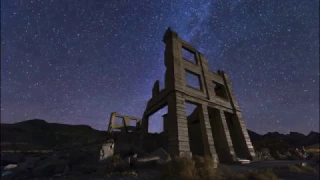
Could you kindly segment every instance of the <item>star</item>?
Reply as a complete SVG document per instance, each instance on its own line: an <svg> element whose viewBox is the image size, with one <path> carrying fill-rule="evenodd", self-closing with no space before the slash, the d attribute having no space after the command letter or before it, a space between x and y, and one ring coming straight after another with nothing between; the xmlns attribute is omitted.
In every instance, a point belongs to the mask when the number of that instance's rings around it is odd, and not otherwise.
<svg viewBox="0 0 320 180"><path fill-rule="evenodd" d="M153 85L156 80L160 80L160 87L164 88L164 76L166 68L164 64L164 52L165 44L161 41L165 31L170 26L183 39L191 44L207 58L211 71L221 69L229 74L235 94L241 109L247 128L260 133L274 131L284 132L295 131L306 133L319 130L319 14L318 1L308 1L294 0L288 1L262 0L257 3L253 1L228 0L222 1L203 0L177 1L135 1L129 0L121 1L86 0L71 1L52 0L48 1L25 1L11 6L5 3L1 7L1 121L6 124L29 119L38 118L51 122L73 124L86 124L100 130L106 130L111 112L115 111L121 114L137 117L142 117L147 101L151 98ZM157 113L150 124L151 131L161 131L165 109Z"/></svg>

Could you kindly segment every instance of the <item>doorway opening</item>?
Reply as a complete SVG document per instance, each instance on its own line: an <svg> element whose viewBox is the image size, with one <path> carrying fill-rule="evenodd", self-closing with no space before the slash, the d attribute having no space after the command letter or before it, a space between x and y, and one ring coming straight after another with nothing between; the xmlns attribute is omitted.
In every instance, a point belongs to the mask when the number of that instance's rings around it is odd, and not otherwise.
<svg viewBox="0 0 320 180"><path fill-rule="evenodd" d="M201 108L199 105L193 103L187 102L185 104L186 108L186 112L188 124L188 129L189 139L190 149L193 156L196 155L203 156L204 154L204 146L201 129L199 115Z"/></svg>
<svg viewBox="0 0 320 180"><path fill-rule="evenodd" d="M168 109L166 104L165 106L162 107L154 113L148 117L148 132L147 136L144 140L145 142L143 143L147 146L145 148L146 152L151 152L155 150L160 147L166 150L167 150L168 142L166 134L164 131L165 131L166 115L168 113Z"/></svg>

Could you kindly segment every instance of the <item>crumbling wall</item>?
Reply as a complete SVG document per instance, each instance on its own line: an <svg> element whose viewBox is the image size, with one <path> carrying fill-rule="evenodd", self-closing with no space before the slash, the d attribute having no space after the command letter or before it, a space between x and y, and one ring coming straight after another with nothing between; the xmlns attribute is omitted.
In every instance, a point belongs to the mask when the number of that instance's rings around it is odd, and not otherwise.
<svg viewBox="0 0 320 180"><path fill-rule="evenodd" d="M116 112L112 112L110 116L108 131L111 132L116 129L126 133L130 132L134 132L139 131L141 126L140 123L141 119L136 117L120 115L120 114ZM117 123L116 120L116 118L121 118L122 120L122 122L121 123Z"/></svg>

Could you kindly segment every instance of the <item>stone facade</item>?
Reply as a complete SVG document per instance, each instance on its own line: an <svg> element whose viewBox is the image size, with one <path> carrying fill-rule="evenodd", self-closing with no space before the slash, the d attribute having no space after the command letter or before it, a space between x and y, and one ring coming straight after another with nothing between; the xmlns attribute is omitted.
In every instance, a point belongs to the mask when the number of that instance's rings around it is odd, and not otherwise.
<svg viewBox="0 0 320 180"><path fill-rule="evenodd" d="M205 57L188 43L178 37L178 34L169 28L164 34L163 41L166 45L164 56L166 69L165 76L165 88L160 91L159 86L159 81L156 81L152 90L152 97L148 102L142 118L140 134L140 147L144 149L148 146L149 141L148 128L148 117L166 105L168 108L168 113L163 117L164 121L164 134L167 138L167 143L166 150L172 156L181 156L182 154L193 155L208 155L222 162L234 162L236 158L255 159L255 153L243 120L241 111L235 98L229 77L226 73L220 70L216 73L209 70L208 62ZM187 72L192 74L199 78L200 89L196 89L188 86L185 77ZM185 103L191 103L198 106L191 115L187 117ZM183 49L194 55L195 63L190 62L183 57Z"/></svg>

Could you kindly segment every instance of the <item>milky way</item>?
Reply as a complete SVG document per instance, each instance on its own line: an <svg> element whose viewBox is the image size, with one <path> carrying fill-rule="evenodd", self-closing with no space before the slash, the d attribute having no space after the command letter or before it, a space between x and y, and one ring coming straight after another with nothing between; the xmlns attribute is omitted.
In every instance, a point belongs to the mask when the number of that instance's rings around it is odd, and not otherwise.
<svg viewBox="0 0 320 180"><path fill-rule="evenodd" d="M164 72L164 45L162 38L165 31L169 26L206 56L212 71L222 69L229 74L246 123L248 128L261 133L272 131L286 132L293 131L307 133L312 130L319 131L319 0L230 0L202 0L180 1L176 0L166 1L100 0L29 0L17 1L1 0L1 122L10 123L35 118L44 119L51 122L74 124L87 124L97 129L106 130L110 114L114 111L127 115L141 117L151 93L154 81L159 79L163 88ZM153 123L154 128L159 124Z"/></svg>

